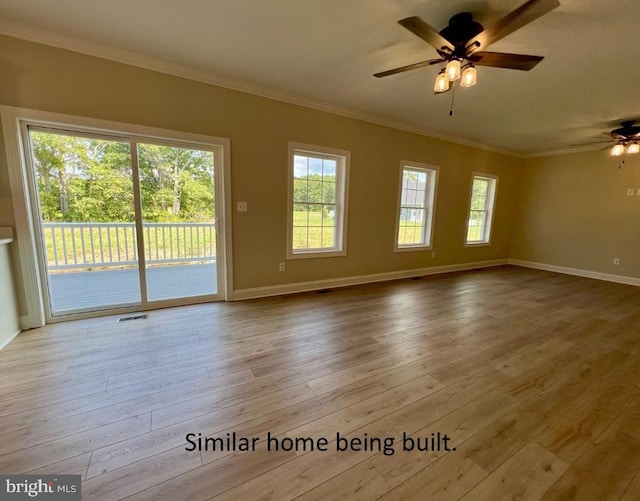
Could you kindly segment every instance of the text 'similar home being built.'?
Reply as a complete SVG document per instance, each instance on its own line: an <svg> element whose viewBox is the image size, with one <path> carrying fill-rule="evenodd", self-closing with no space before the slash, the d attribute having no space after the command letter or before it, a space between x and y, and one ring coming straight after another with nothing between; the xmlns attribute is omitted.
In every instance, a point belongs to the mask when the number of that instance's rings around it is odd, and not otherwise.
<svg viewBox="0 0 640 501"><path fill-rule="evenodd" d="M139 3L8 1L0 3L0 500L278 500L638 500L640 489L640 101L633 61L640 59L636 22L640 4L566 0L472 0L391 2L296 0Z"/></svg>

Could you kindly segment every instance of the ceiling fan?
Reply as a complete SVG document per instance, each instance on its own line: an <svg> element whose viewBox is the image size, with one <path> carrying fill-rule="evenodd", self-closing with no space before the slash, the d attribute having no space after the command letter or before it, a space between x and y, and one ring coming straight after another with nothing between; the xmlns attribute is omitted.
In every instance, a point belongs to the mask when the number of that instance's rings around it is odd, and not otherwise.
<svg viewBox="0 0 640 501"><path fill-rule="evenodd" d="M634 124L637 122L634 120L629 120L621 122L621 127L615 129L610 132L611 136L616 142L611 151L612 156L619 156L625 153L632 154L636 154L640 152L640 126Z"/></svg>
<svg viewBox="0 0 640 501"><path fill-rule="evenodd" d="M624 154L635 154L640 153L640 125L636 125L636 120L625 120L620 123L620 127L614 129L607 133L603 132L603 134L610 135L614 142L611 152L611 156L620 156ZM581 146L596 145L602 143L608 143L602 150L610 149L611 139L596 140L585 143L573 144L570 146Z"/></svg>
<svg viewBox="0 0 640 501"><path fill-rule="evenodd" d="M486 29L474 19L471 13L463 12L452 16L447 27L438 32L419 17L415 16L399 20L398 23L434 47L440 57L373 74L379 78L446 62L446 67L441 70L436 78L434 92L439 93L449 91L451 82L461 79L460 87L470 87L476 84L476 72L475 65L495 67L528 71L537 65L544 57L537 56L484 51L488 46L560 6L559 0L529 0L522 5Z"/></svg>

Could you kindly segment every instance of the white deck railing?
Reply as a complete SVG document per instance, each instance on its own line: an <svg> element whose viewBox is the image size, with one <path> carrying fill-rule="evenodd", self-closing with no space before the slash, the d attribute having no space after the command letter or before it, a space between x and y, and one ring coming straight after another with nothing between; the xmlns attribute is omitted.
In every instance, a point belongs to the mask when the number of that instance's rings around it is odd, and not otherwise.
<svg viewBox="0 0 640 501"><path fill-rule="evenodd" d="M135 223L93 223L83 222L81 223L43 223L43 233L47 256L48 269L52 271L76 268L109 268L136 265L138 261ZM144 223L143 228L145 247L145 259L148 264L159 264L183 262L203 262L216 260L216 238L215 223Z"/></svg>

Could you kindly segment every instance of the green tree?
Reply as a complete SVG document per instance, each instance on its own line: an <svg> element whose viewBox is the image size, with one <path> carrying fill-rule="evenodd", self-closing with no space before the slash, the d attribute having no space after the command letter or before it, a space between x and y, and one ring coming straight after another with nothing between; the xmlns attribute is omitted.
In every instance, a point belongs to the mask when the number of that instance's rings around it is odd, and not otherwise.
<svg viewBox="0 0 640 501"><path fill-rule="evenodd" d="M133 200L130 163L127 143L50 133L37 131L31 133L31 144L38 188L41 213L44 220L68 222L79 221L132 221Z"/></svg>
<svg viewBox="0 0 640 501"><path fill-rule="evenodd" d="M213 153L208 151L187 149L160 145L140 144L138 148L138 157L144 218L151 221L183 220L212 221L214 216Z"/></svg>
<svg viewBox="0 0 640 501"><path fill-rule="evenodd" d="M319 174L311 174L307 176L295 178L293 187L294 207L295 211L307 211L307 204L326 204L331 205L335 204L335 176L324 176L324 178ZM313 212L321 210L322 205L309 205L309 210Z"/></svg>
<svg viewBox="0 0 640 501"><path fill-rule="evenodd" d="M134 220L134 203L132 182L131 154L128 142L99 139L39 131L32 131L30 135L41 213L44 220L54 222L130 222ZM194 221L209 222L215 220L214 161L212 152L158 145L140 144L138 148L138 158L143 218L147 221L161 222L168 221Z"/></svg>

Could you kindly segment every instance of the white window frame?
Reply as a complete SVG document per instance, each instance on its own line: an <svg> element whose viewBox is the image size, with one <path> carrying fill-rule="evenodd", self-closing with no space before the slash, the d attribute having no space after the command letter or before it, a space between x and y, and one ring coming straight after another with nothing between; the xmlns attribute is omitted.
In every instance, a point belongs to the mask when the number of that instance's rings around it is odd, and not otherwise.
<svg viewBox="0 0 640 501"><path fill-rule="evenodd" d="M398 190L398 202L396 216L396 226L394 248L396 252L418 251L429 250L433 249L433 238L437 190L437 185L439 174L439 167L432 165L409 161L401 161ZM410 170L418 172L423 172L427 174L427 182L425 186L425 198L423 202L423 208L425 216L421 230L421 242L417 244L399 244L400 218L403 209L402 202L402 183L405 170Z"/></svg>
<svg viewBox="0 0 640 501"><path fill-rule="evenodd" d="M492 230L497 194L499 176L490 174L474 172L471 179L469 194L469 202L465 230L464 239L466 247L486 246L491 245ZM471 220L473 192L473 184L476 179L481 179L489 181L488 191L484 211L486 214L486 218L483 238L480 240L468 240L468 236L469 224Z"/></svg>
<svg viewBox="0 0 640 501"><path fill-rule="evenodd" d="M288 161L289 165L288 174L288 208L287 259L300 259L345 256L347 252L347 228L348 194L350 163L350 151L294 142L289 142L288 153ZM294 202L293 197L294 189L294 158L297 154L322 158L336 160L336 181L335 204L336 208L335 243L334 247L323 249L293 249L293 230Z"/></svg>

